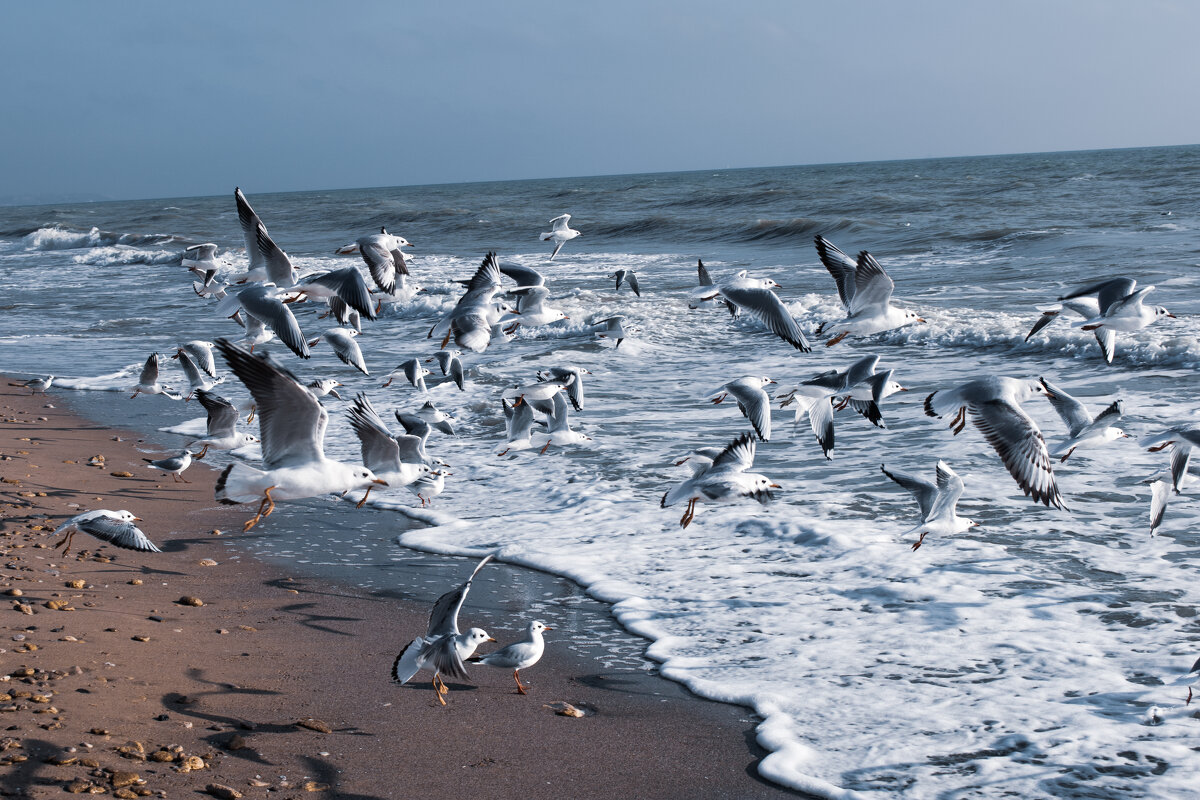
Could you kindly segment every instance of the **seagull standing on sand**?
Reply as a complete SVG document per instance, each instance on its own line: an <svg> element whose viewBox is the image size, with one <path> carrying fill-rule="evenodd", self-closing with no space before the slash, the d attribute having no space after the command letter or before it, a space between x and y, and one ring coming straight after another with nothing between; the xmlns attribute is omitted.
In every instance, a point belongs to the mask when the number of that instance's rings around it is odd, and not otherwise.
<svg viewBox="0 0 1200 800"><path fill-rule="evenodd" d="M906 534L919 534L919 538L911 547L915 552L929 533L951 535L962 533L979 523L957 516L956 505L964 490L963 480L943 461L939 460L936 466L936 485L909 474L889 471L885 465L881 466L882 473L913 494L920 508L921 523Z"/></svg>
<svg viewBox="0 0 1200 800"><path fill-rule="evenodd" d="M771 424L770 399L765 390L766 385L777 383L768 377L759 377L747 376L727 383L705 398L718 405L728 396L733 396L740 411L751 423L760 440L765 442L770 440Z"/></svg>
<svg viewBox="0 0 1200 800"><path fill-rule="evenodd" d="M51 387L55 378L55 375L46 375L48 376L36 378L23 382L21 386L31 389L31 396L39 392L45 394L47 389Z"/></svg>
<svg viewBox="0 0 1200 800"><path fill-rule="evenodd" d="M493 557L489 555L482 559L464 583L439 597L432 609L425 637L415 637L402 651L393 662L392 677L401 684L406 683L422 669L434 671L433 686L440 704L446 705L444 697L450 691L440 676L444 673L460 680L467 679L464 663L481 643L495 640L480 628L471 628L464 634L459 631L458 616L475 576Z"/></svg>
<svg viewBox="0 0 1200 800"><path fill-rule="evenodd" d="M1078 447L1105 443L1129 436L1121 429L1113 426L1123 415L1123 404L1121 400L1114 401L1094 419L1082 403L1058 387L1041 378L1040 381L1052 406L1068 427L1069 437L1049 452L1052 457L1060 457L1060 462L1065 462Z"/></svg>
<svg viewBox="0 0 1200 800"><path fill-rule="evenodd" d="M470 658L470 662L513 670L513 676L518 688L517 693L524 695L531 686L520 683L519 670L531 667L539 661L544 651L543 631L553 630L540 621L534 620L528 625L524 639L509 645L495 652Z"/></svg>
<svg viewBox="0 0 1200 800"><path fill-rule="evenodd" d="M826 346L835 345L851 334L862 336L883 332L925 320L915 313L890 306L894 283L875 258L864 249L855 261L819 235L815 239L819 256L836 283L840 299L847 312L847 317L841 321L822 325L818 330L818 335L828 329L836 334L826 342Z"/></svg>
<svg viewBox="0 0 1200 800"><path fill-rule="evenodd" d="M686 528L694 518L696 504L700 502L713 503L732 502L744 497L750 497L764 505L772 499L769 489L781 487L763 475L744 472L753 465L756 445L753 436L748 432L733 441L717 454L709 465L696 468L692 476L664 494L659 506L665 508L681 501L687 500L687 507L679 525Z"/></svg>
<svg viewBox="0 0 1200 800"><path fill-rule="evenodd" d="M330 493L342 493L387 484L368 469L349 465L326 458L323 447L329 413L296 377L268 356L256 356L221 338L216 344L235 374L248 388L258 407L264 469L260 470L239 462L231 463L217 478L215 498L222 503L235 504L260 500L257 512L243 527L246 532L274 510L276 500L300 499Z"/></svg>
<svg viewBox="0 0 1200 800"><path fill-rule="evenodd" d="M150 468L171 474L176 482L191 483L182 477L182 473L190 466L194 459L200 459L200 455L186 448L177 455L162 459L156 459L143 458Z"/></svg>
<svg viewBox="0 0 1200 800"><path fill-rule="evenodd" d="M549 221L553 229L549 232L545 232L540 235L540 241L554 240L555 246L549 260L553 260L566 242L581 235L580 231L569 228L570 214L564 214Z"/></svg>
<svg viewBox="0 0 1200 800"><path fill-rule="evenodd" d="M1006 377L986 376L968 382L954 389L934 391L925 400L924 409L927 416L938 418L953 414L950 425L956 436L964 429L968 415L1000 457L1006 468L1026 495L1035 501L1067 511L1056 484L1044 438L1037 425L1020 406L1021 402L1037 394L1048 394L1041 382L1020 380Z"/></svg>
<svg viewBox="0 0 1200 800"><path fill-rule="evenodd" d="M85 533L105 542L126 549L147 552L161 552L133 522L142 520L126 510L115 511L105 510L96 510L77 515L67 520L55 529L53 535L65 534L64 538L55 544L54 547L63 546L63 555L65 556L76 533Z"/></svg>

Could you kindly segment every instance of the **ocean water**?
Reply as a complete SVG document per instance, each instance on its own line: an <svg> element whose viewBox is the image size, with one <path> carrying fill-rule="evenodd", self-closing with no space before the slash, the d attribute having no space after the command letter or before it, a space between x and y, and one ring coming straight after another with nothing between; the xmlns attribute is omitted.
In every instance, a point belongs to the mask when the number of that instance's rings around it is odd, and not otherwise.
<svg viewBox="0 0 1200 800"><path fill-rule="evenodd" d="M382 225L414 242L413 280L427 290L365 325L361 341L371 378L338 362L323 344L303 363L276 343L266 347L304 378L333 376L345 383L344 398L364 390L384 415L422 405L417 390L379 377L409 357L431 355L439 343L425 337L487 250L545 273L552 300L570 318L466 356L466 392L431 375L430 398L458 421L457 437L433 436L429 449L452 465L445 492L425 511L406 489L371 496L371 502L419 523L377 546L467 554L498 548L503 559L572 577L648 643L662 673L706 696L751 705L763 718L758 738L772 753L759 767L769 779L827 797L971 798L1010 797L1164 798L1192 796L1200 782L1200 703L1185 704L1200 646L1197 504L1192 491L1172 499L1158 536L1149 537L1149 485L1168 460L1137 447L1137 437L1197 418L1200 356L1200 217L1189 189L1200 174L1200 146L283 194L242 187L278 243L304 272L359 264L332 251ZM245 263L231 188L230 196L0 209L0 266L6 287L0 319L0 371L59 374L66 391L107 390L131 426L193 430L201 409L159 397L123 398L151 350L167 354L178 340L241 335L193 293L178 257L187 244L213 241L232 264ZM824 459L805 421L793 431L790 409L776 410L773 440L759 445L755 468L783 486L772 503L701 507L692 526L680 529L681 507L659 508L661 494L690 473L674 463L697 446L721 446L750 427L733 406L703 400L724 381L767 374L784 387L871 353L910 390L883 401L886 431L839 412L833 461ZM1070 512L1044 509L1025 498L973 425L957 437L921 412L924 396L986 372L1053 381L1097 411L1120 396L1131 438L1076 455L1054 468ZM561 363L586 367L587 406L571 423L594 440L584 446L495 456L504 434L499 391ZM814 330L842 316L834 286L811 245L818 232L850 254L868 248L896 280L896 299L928 322L826 348ZM1115 363L1104 365L1092 335L1060 321L1024 343L1041 305L1082 284L1124 274L1157 287L1150 297L1176 314L1134 334L1119 334ZM814 353L797 353L752 319L687 306L699 257L718 280L742 268L782 284L779 294L814 343ZM966 482L959 510L980 527L910 549L917 505L879 466L931 476L936 459L945 459ZM253 540L263 554L296 560L372 588L390 577L363 569L361 548L290 537L283 531ZM340 402L331 399L327 452L354 461L359 451ZM582 232L552 263L537 236L561 212ZM618 348L591 335L589 321L620 313L637 331ZM1052 444L1066 433L1050 405L1039 397L1025 405ZM613 290L616 268L636 268L644 295ZM310 338L328 325L310 304L297 312ZM246 393L232 377L216 390L236 400Z"/></svg>

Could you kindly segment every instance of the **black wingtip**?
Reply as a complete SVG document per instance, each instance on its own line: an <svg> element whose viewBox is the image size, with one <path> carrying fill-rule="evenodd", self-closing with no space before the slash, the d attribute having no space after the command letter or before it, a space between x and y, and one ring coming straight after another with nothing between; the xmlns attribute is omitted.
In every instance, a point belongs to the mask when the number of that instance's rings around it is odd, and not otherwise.
<svg viewBox="0 0 1200 800"><path fill-rule="evenodd" d="M936 417L938 416L932 407L932 398L937 392L935 391L927 396L924 402L924 413L930 417Z"/></svg>

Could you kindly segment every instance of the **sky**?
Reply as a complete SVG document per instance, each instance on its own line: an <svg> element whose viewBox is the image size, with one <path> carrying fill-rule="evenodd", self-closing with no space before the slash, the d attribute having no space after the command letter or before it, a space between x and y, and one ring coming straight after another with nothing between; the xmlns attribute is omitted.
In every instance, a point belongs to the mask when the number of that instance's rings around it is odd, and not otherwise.
<svg viewBox="0 0 1200 800"><path fill-rule="evenodd" d="M273 0L186 3L134 0L117 4L65 1L4 4L0 12L0 71L7 117L0 126L0 202L30 202L82 198L127 199L225 194L235 185L262 192L1182 144L1200 142L1200 110L1193 83L1200 72L1200 2L1049 0L991 3L957 0L755 1L557 3L485 0L446 3Z"/></svg>

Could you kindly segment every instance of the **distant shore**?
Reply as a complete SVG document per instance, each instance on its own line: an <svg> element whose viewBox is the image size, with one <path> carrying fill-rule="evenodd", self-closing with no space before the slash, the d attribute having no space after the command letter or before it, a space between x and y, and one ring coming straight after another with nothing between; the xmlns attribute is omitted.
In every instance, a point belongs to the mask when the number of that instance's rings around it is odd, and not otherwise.
<svg viewBox="0 0 1200 800"><path fill-rule="evenodd" d="M0 476L3 482L0 589L4 596L0 651L5 678L0 690L0 796L48 797L98 786L117 796L188 796L226 786L248 797L317 796L367 798L476 796L493 798L746 797L796 796L759 779L754 764L764 753L754 742L750 711L701 700L645 670L607 669L580 633L599 615L549 636L547 656L521 676L534 687L526 697L515 694L510 673L472 666L471 685L452 684L447 708L439 707L424 674L407 687L391 682L389 670L398 650L424 628L435 591L402 586L388 596L322 582L246 556L228 542L239 535L248 510L218 506L212 500L212 472L201 464L185 473L191 484L176 483L144 468L137 434L107 429L70 414L56 395L32 397L0 376ZM130 509L145 520L139 525L165 552L136 554L78 536L68 558L51 549L50 531L68 516L91 508ZM469 622L511 639L526 601L503 577L529 571L497 564L472 592ZM473 565L469 559L430 559L445 575L443 590L461 581ZM555 714L555 703L568 703L586 713L581 719ZM105 456L102 467L87 465L96 454ZM544 575L543 592L558 580Z"/></svg>

